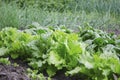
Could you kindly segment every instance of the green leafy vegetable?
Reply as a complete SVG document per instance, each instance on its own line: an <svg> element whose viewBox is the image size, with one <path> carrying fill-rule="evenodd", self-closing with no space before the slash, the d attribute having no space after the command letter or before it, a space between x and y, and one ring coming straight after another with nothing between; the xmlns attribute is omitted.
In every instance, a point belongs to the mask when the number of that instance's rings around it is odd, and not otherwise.
<svg viewBox="0 0 120 80"><path fill-rule="evenodd" d="M34 70L28 70L28 74L33 80L40 79L44 80L46 79L43 75L38 73L45 71L46 71L49 76L51 77L55 75L59 70L63 70L64 74L66 74L66 76L80 75L80 77L85 77L86 80L113 80L116 76L119 80L120 70L120 59L119 61L120 55L120 38L116 37L116 35L107 33L101 30L95 29L88 25L85 26L88 26L84 28L80 28L80 31L77 33L73 32L63 26L58 28L48 27L50 28L44 28L35 23L35 24L30 25L27 27L29 28L22 31L18 30L15 28L10 28L12 27L2 29L0 32L0 63L6 64L10 64L10 62L8 59L9 56L12 59L20 59L27 62L27 66L28 65Z"/></svg>

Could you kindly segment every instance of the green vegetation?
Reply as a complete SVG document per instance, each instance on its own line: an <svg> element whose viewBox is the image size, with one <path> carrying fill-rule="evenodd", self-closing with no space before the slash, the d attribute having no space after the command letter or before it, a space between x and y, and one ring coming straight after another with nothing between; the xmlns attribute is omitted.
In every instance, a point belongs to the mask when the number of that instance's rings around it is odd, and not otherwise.
<svg viewBox="0 0 120 80"><path fill-rule="evenodd" d="M22 31L18 30L15 28L3 28L0 32L0 52L2 52L0 55L2 57L4 57L2 63L6 63L6 59L10 56L13 60L16 59L22 59L22 61L26 62L33 69L28 69L28 75L32 77L33 79L34 80L39 77L42 78L46 78L41 74L35 75L39 72L41 72L45 70L49 76L50 77L54 76L58 70L63 70L63 74L67 76L79 75L80 78L87 80L113 80L115 75L118 80L120 73L120 62L119 58L120 50L120 38L113 34L109 34L100 30L92 28L92 27L87 24L86 25L84 29L80 27L80 31L76 33L71 30L66 28L62 26L58 28L51 28L53 27L46 28L40 27L39 24L33 24L28 26L28 28ZM33 72L32 74L30 73Z"/></svg>
<svg viewBox="0 0 120 80"><path fill-rule="evenodd" d="M46 80L47 77L42 74L44 70L48 76L48 80L51 80L51 77L55 76L58 71L62 71L66 76L74 76L78 75L80 79L91 80L120 80L120 59L119 61L120 55L120 38L115 35L111 33L109 34L101 30L108 30L112 31L120 29L120 0L0 0L0 63L4 64L9 65L13 63L14 67L19 65L10 61L18 59L21 60L29 66L27 70L27 75L33 80Z"/></svg>
<svg viewBox="0 0 120 80"><path fill-rule="evenodd" d="M119 0L74 0L76 1L70 0L59 0L61 1L55 0L38 0L40 1L32 0L1 0L0 7L0 26L1 28L6 27L10 27L25 28L25 27L33 22L37 22L42 26L54 26L65 25L66 27L75 28L78 26L84 26L84 23L88 22L89 23L94 27L102 29L112 29L119 28L120 20L120 8L119 10L120 4L119 6L120 2Z"/></svg>

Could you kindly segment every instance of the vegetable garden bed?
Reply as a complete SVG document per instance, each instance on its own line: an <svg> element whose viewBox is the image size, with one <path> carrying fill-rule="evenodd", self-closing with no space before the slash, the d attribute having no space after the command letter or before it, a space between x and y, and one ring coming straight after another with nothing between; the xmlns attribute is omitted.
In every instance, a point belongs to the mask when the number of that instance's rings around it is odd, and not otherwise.
<svg viewBox="0 0 120 80"><path fill-rule="evenodd" d="M45 28L41 27L38 25L29 25L27 29L23 30L22 31L15 28L10 28L12 27L5 28L0 31L0 64L0 80L119 80L120 74L120 59L119 61L120 53L120 38L117 36L113 34L104 32L104 31L92 28L91 26L87 25L83 28L79 28L78 32L71 31L73 30L68 29L63 26L58 28Z"/></svg>

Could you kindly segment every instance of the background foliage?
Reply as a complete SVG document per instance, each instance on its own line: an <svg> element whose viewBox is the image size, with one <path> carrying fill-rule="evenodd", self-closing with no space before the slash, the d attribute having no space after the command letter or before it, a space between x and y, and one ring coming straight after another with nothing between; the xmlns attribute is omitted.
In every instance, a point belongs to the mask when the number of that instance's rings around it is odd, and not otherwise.
<svg viewBox="0 0 120 80"><path fill-rule="evenodd" d="M8 27L10 26L20 28L25 28L25 26L31 24L32 22L36 22L40 23L41 26L55 26L64 25L67 27L74 28L74 29L79 26L82 26L87 22L94 27L108 30L108 28L113 30L116 29L120 28L120 4L120 0L0 0L0 27Z"/></svg>

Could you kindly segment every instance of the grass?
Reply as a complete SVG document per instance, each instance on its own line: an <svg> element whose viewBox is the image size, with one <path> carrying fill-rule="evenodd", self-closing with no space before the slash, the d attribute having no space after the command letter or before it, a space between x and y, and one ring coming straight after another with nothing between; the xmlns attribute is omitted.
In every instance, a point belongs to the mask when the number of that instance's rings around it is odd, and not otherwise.
<svg viewBox="0 0 120 80"><path fill-rule="evenodd" d="M20 9L16 4L11 4L1 3L0 10L0 28L12 26L12 27L23 28L28 25L32 23L33 22L37 22L42 26L54 26L65 25L67 27L74 28L74 29L79 26L84 26L84 23L90 23L91 26L102 29L106 29L110 28L111 29L118 28L116 29L120 28L120 18L118 13L120 13L120 5L118 5L120 2L120 0L85 0L76 0L79 2L77 3L69 4L69 6L74 6L76 7L71 7L71 11L69 11L66 7L65 11L61 12L55 11L56 12L50 11L45 11L41 9L32 7L28 7L24 9Z"/></svg>
<svg viewBox="0 0 120 80"><path fill-rule="evenodd" d="M0 27L2 28L8 26L18 27L19 25L19 18L18 9L13 5L14 6L3 4L0 8Z"/></svg>

